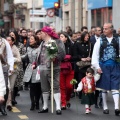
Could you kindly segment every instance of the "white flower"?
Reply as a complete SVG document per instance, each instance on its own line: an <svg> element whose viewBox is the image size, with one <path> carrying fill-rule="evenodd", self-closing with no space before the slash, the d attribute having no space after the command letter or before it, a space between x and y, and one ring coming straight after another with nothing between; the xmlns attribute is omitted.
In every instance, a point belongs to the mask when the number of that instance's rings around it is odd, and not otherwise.
<svg viewBox="0 0 120 120"><path fill-rule="evenodd" d="M50 42L56 42L54 40L50 40Z"/></svg>
<svg viewBox="0 0 120 120"><path fill-rule="evenodd" d="M53 50L56 48L54 47L49 48Z"/></svg>
<svg viewBox="0 0 120 120"><path fill-rule="evenodd" d="M53 45L50 44L46 44L46 47L51 47Z"/></svg>

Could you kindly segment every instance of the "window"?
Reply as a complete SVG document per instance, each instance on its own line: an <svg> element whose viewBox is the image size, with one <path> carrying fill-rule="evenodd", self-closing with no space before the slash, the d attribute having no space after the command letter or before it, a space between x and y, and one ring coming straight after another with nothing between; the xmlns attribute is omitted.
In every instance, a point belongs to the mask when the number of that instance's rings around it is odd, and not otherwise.
<svg viewBox="0 0 120 120"><path fill-rule="evenodd" d="M97 9L96 12L96 26L101 26L101 9Z"/></svg>

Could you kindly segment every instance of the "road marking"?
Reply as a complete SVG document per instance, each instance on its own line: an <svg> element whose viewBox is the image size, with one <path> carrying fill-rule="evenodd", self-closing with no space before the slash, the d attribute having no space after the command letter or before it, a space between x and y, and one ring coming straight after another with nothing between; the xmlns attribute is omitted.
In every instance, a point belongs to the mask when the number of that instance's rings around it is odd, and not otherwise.
<svg viewBox="0 0 120 120"><path fill-rule="evenodd" d="M29 118L25 115L19 115L17 116L21 119L28 120Z"/></svg>
<svg viewBox="0 0 120 120"><path fill-rule="evenodd" d="M16 113L17 112L22 112L20 110L15 107L12 107L12 112Z"/></svg>
<svg viewBox="0 0 120 120"><path fill-rule="evenodd" d="M19 118L23 120L28 120L29 118L25 115L18 115ZM12 112L17 113L17 112L21 112L18 108L14 107L12 107Z"/></svg>

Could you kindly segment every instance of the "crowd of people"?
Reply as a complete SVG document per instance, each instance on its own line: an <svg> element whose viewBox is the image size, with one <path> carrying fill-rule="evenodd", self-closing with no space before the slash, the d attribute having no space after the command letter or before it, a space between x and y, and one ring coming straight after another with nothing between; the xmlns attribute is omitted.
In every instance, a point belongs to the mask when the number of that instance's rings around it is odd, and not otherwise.
<svg viewBox="0 0 120 120"><path fill-rule="evenodd" d="M53 96L55 101L56 107L56 114L61 115L63 110L70 109L71 105L70 100L75 95L77 95L82 104L85 104L85 113L87 114L91 113L91 105L95 105L95 108L103 108L103 114L109 114L109 109L107 103L107 94L111 91L113 96L114 104L115 115L119 116L120 113L119 106L120 99L119 101L120 92L119 94L120 86L120 73L119 75L120 67L120 31L116 32L113 27L112 23L105 23L103 27L93 26L90 32L88 32L88 28L84 25L81 29L81 31L75 32L72 30L70 26L66 26L66 31L56 32L54 27L48 26L43 27L41 30L32 30L23 28L17 29L11 29L5 33L5 31L0 33L0 111L3 115L7 115L6 108L10 111L12 110L12 106L14 106L17 104L16 97L20 94L19 90L29 90L30 94L31 105L30 110L32 111L36 109L39 110L38 113L45 113L49 112L48 103L50 98L51 86L51 60L53 63ZM56 45L58 50L56 56L52 59L48 59L47 49L46 45L51 41L54 41ZM38 65L40 72L40 78L38 81L36 78L36 74L38 70ZM39 108L40 99L43 105L42 109ZM75 85L71 84L71 81L75 79L76 83ZM80 64L82 61L82 65Z"/></svg>

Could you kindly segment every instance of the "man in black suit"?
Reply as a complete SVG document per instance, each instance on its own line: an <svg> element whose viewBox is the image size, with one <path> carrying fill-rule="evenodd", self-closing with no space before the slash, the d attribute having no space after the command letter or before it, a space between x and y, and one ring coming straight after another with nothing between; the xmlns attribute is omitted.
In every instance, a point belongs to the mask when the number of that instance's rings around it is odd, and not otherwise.
<svg viewBox="0 0 120 120"><path fill-rule="evenodd" d="M101 34L101 28L100 27L96 27L95 30L95 35L92 35L90 38L90 40L94 47L95 42L99 39L99 38Z"/></svg>

